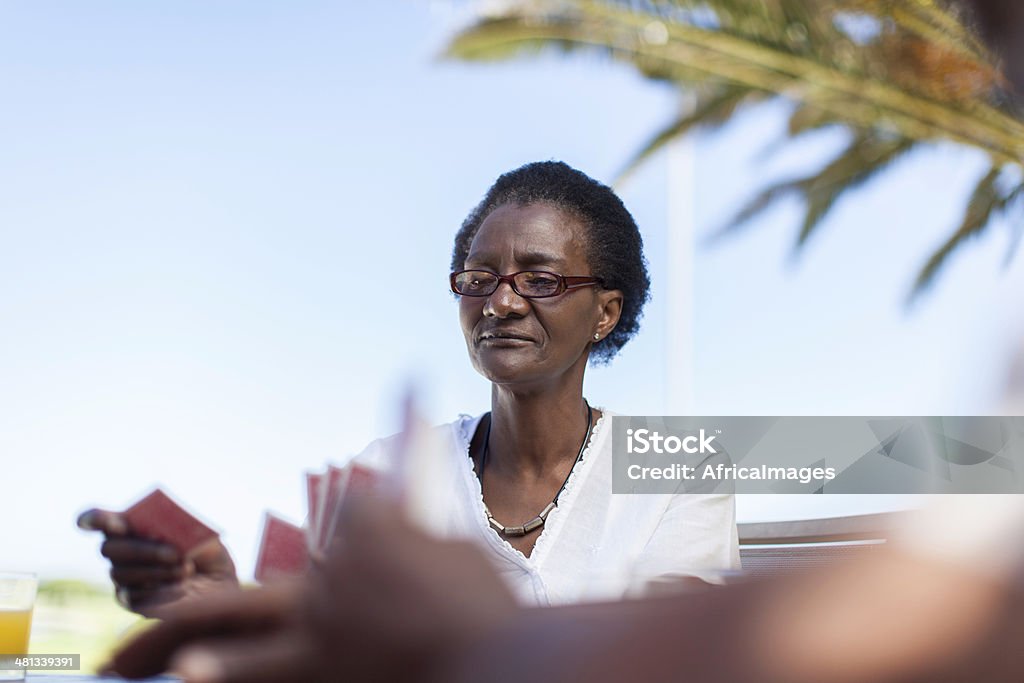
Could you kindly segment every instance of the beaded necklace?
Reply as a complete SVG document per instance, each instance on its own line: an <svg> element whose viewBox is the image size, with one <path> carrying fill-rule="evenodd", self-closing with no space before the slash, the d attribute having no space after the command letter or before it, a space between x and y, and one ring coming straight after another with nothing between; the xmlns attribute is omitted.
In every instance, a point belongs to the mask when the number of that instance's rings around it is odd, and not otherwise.
<svg viewBox="0 0 1024 683"><path fill-rule="evenodd" d="M588 402L584 399L587 410L587 429L578 454L570 470L558 491L551 502L535 517L522 525L507 527L499 523L493 516L485 502L484 509L489 525L500 535L512 537L521 537L543 527L549 514L557 507L559 497L564 490L577 463L581 460L591 433L592 423L592 410ZM483 474L489 451L489 438L491 430L491 418L488 414L488 422L483 452L479 469L479 477L482 488L483 480Z"/></svg>

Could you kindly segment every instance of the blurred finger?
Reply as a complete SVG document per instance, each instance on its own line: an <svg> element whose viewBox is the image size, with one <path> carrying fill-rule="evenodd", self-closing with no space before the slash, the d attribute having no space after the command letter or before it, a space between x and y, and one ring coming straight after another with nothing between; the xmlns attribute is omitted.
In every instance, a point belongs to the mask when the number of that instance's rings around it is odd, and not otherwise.
<svg viewBox="0 0 1024 683"><path fill-rule="evenodd" d="M321 678L315 670L315 653L308 639L296 630L287 630L264 638L203 643L187 647L172 659L171 669L188 683L290 683L297 680L312 681Z"/></svg>
<svg viewBox="0 0 1024 683"><path fill-rule="evenodd" d="M125 677L143 677L156 675L166 670L170 659L177 651L190 643L213 637L230 637L270 630L279 626L293 615L294 591L289 583L268 588L249 591L228 592L211 595L202 601L169 606L152 612L164 620L153 628L144 632L115 653L112 668Z"/></svg>
<svg viewBox="0 0 1024 683"><path fill-rule="evenodd" d="M168 584L163 586L151 587L118 587L115 595L119 604L130 610L150 618L159 618L160 610L170 603L184 599L184 594L179 584Z"/></svg>
<svg viewBox="0 0 1024 683"><path fill-rule="evenodd" d="M77 519L77 526L82 530L100 531L110 536L122 536L128 534L128 524L120 513L94 508L81 513Z"/></svg>
<svg viewBox="0 0 1024 683"><path fill-rule="evenodd" d="M370 550L376 549L380 538L393 538L404 539L412 535L418 535L399 504L391 500L372 496L365 495L349 497L336 517L335 536L330 547L331 554L355 552L354 548L368 545Z"/></svg>
<svg viewBox="0 0 1024 683"><path fill-rule="evenodd" d="M110 572L111 579L118 585L131 587L136 586L140 587L157 586L182 580L186 575L185 567L181 565L115 565Z"/></svg>
<svg viewBox="0 0 1024 683"><path fill-rule="evenodd" d="M165 565L172 565L180 563L181 559L179 553L173 546L163 543L146 539L127 537L108 538L101 546L100 553L115 564L134 565L160 564Z"/></svg>

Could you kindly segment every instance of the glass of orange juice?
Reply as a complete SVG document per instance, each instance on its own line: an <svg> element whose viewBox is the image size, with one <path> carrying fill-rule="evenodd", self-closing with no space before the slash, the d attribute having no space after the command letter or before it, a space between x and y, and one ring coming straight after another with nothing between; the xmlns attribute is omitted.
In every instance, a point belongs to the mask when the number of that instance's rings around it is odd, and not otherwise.
<svg viewBox="0 0 1024 683"><path fill-rule="evenodd" d="M8 659L3 656L27 655L32 613L37 590L37 580L34 574L0 572L0 659ZM0 681L20 681L25 679L25 668L0 668Z"/></svg>

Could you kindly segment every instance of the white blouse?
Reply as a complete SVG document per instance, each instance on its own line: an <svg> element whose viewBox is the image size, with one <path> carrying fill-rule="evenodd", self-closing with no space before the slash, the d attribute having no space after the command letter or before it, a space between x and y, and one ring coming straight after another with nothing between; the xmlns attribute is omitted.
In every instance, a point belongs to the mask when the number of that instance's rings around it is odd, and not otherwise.
<svg viewBox="0 0 1024 683"><path fill-rule="evenodd" d="M429 502L432 529L450 537L472 539L485 548L499 573L525 605L548 605L617 598L641 592L645 583L658 577L688 575L715 582L722 571L740 568L734 498L726 494L612 494L611 414L603 409L580 461L575 466L529 557L525 556L490 528L484 509L481 487L469 455L470 442L482 416L461 415L455 422L432 428L452 460L437 465L452 486L435 485ZM353 460L374 468L388 467L388 453L395 437L374 441Z"/></svg>

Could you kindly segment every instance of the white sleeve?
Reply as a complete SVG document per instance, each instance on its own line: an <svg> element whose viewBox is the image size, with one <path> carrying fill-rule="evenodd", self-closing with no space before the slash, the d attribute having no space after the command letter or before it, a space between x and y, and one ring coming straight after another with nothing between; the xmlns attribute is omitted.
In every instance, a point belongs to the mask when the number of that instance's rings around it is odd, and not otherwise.
<svg viewBox="0 0 1024 683"><path fill-rule="evenodd" d="M664 514L636 562L633 576L640 581L665 576L695 576L712 583L719 583L723 580L722 572L738 570L740 565L734 494L674 494Z"/></svg>

